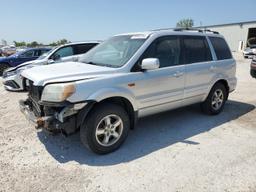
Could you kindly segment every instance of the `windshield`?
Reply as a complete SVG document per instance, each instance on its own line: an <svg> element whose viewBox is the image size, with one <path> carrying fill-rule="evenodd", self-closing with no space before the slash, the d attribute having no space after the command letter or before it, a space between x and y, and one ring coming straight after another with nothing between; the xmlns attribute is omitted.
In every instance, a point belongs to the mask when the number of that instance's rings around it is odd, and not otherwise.
<svg viewBox="0 0 256 192"><path fill-rule="evenodd" d="M55 49L54 47L53 49L52 49L45 53L40 56L37 60L40 60L45 58L52 53Z"/></svg>
<svg viewBox="0 0 256 192"><path fill-rule="evenodd" d="M121 36L117 36L113 37L92 49L79 59L79 62L96 65L103 66L113 67L115 68L123 66L135 53L141 46L145 41L146 39L147 38L143 35L123 35Z"/></svg>
<svg viewBox="0 0 256 192"><path fill-rule="evenodd" d="M14 57L17 57L22 54L29 50L29 49L25 50L22 50L18 51L10 56Z"/></svg>

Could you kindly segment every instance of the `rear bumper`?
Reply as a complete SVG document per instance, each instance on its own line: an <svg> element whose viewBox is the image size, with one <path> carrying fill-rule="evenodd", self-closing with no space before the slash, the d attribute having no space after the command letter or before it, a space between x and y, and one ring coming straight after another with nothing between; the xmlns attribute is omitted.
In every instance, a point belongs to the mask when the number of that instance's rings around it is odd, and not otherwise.
<svg viewBox="0 0 256 192"><path fill-rule="evenodd" d="M229 79L228 83L229 85L229 92L233 92L235 89L237 85L237 78L235 77L236 78Z"/></svg>

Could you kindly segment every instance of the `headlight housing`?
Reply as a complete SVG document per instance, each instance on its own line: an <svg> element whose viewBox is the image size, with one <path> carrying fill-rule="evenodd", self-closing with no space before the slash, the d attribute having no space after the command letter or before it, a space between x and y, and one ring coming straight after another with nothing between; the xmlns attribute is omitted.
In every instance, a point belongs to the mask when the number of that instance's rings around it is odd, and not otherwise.
<svg viewBox="0 0 256 192"><path fill-rule="evenodd" d="M17 74L16 70L12 71L4 71L3 73L3 77L7 77L12 76Z"/></svg>
<svg viewBox="0 0 256 192"><path fill-rule="evenodd" d="M75 87L75 83L62 83L58 84L52 84L46 85L43 91L41 99L42 101L53 102L60 102L64 101L69 97L74 94L76 90Z"/></svg>

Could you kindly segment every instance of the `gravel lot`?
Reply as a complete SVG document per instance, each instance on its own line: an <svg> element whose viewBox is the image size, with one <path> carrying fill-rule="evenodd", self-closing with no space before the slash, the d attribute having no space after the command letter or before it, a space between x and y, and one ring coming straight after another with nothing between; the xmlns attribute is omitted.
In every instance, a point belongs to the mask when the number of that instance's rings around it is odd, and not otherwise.
<svg viewBox="0 0 256 192"><path fill-rule="evenodd" d="M231 94L228 102L223 113L213 117L202 114L198 105L188 107L160 114L142 119L136 129L132 131L124 145L117 151L111 154L103 156L96 155L88 151L81 145L78 134L66 138L62 136L50 136L43 132L37 131L27 122L18 109L18 100L26 97L26 93L10 93L5 91L1 83L0 88L0 191L83 191L102 192L145 191L149 192L162 191L210 191L214 192L223 191L230 191L256 192L256 186L256 87L256 79L252 79L249 74L249 65L250 61L239 58L238 63L237 75L239 80L237 90Z"/></svg>

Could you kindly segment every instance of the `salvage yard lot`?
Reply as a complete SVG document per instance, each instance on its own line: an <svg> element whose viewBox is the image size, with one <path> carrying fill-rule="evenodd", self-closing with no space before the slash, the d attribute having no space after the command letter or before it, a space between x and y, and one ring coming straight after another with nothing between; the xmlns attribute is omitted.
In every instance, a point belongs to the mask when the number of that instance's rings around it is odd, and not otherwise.
<svg viewBox="0 0 256 192"><path fill-rule="evenodd" d="M217 116L208 116L201 113L198 105L188 107L148 117L141 120L136 129L132 131L124 144L118 151L104 156L100 156L86 150L79 141L79 133L67 138L60 136L50 136L43 132L35 130L25 119L19 111L18 100L26 97L26 93L8 93L0 84L0 191L90 191L94 192L151 191L245 191L256 191L256 79L252 79L249 74L250 60L244 60L239 56L237 70L238 86L235 92L231 94L223 112Z"/></svg>

